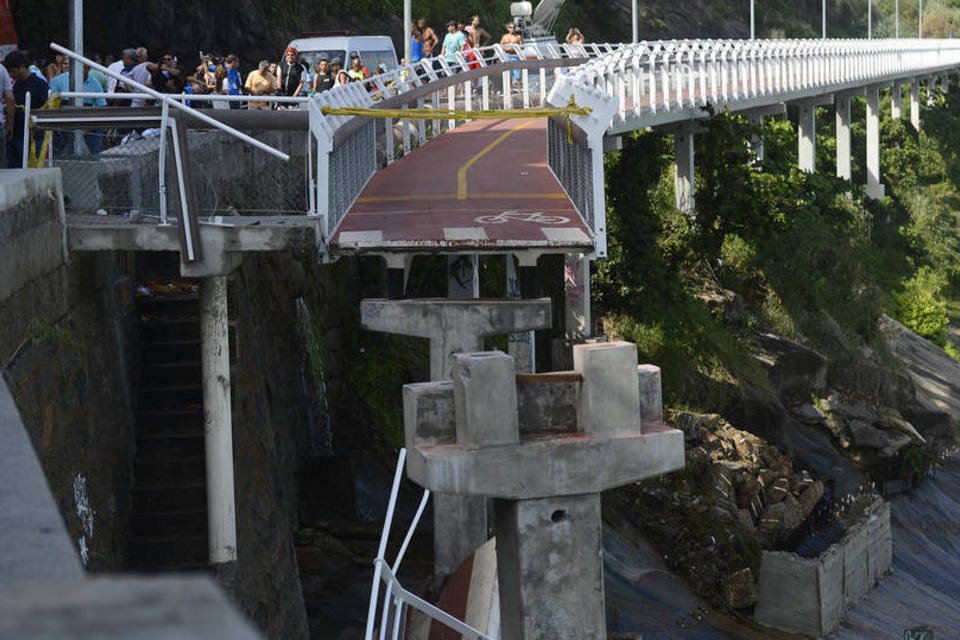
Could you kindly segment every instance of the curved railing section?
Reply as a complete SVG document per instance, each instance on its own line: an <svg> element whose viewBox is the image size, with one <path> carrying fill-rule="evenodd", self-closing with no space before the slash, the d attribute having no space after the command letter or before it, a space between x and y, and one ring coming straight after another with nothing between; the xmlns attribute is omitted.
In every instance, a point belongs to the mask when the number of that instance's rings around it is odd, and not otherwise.
<svg viewBox="0 0 960 640"><path fill-rule="evenodd" d="M915 77L940 73L960 66L960 42L953 40L910 39L887 40L821 40L689 40L646 42L625 46L587 62L571 72L567 79L577 85L606 93L614 99L616 107L608 132L614 133L707 115L701 110L709 105L733 111Z"/></svg>

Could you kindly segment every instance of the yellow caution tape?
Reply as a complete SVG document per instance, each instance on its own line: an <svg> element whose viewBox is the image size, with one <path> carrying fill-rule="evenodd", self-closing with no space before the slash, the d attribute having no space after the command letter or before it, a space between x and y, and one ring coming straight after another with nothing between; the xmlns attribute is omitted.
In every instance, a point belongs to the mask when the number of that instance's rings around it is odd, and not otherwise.
<svg viewBox="0 0 960 640"><path fill-rule="evenodd" d="M539 107L523 109L505 109L482 111L474 111L451 109L385 109L365 107L332 107L324 104L320 109L322 114L332 116L355 116L377 118L410 119L438 120L447 119L469 120L482 119L519 119L563 116L567 119L568 139L572 143L572 131L569 118L574 115L583 116L589 115L592 111L591 107L577 105L572 96L567 107Z"/></svg>

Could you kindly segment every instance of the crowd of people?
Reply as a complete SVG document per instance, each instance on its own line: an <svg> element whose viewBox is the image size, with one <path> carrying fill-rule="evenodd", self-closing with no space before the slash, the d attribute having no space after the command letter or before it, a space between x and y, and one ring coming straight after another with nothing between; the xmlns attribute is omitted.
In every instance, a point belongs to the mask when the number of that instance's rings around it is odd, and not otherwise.
<svg viewBox="0 0 960 640"><path fill-rule="evenodd" d="M89 53L87 57L118 75L162 93L196 96L187 100L188 106L200 108L236 109L276 109L276 104L259 98L267 96L306 96L370 77L371 73L357 52L351 52L349 61L321 56L312 65L305 62L295 47L286 47L280 62L260 60L256 68L242 75L240 59L234 53L225 56L202 54L196 66L182 64L177 55L167 52L151 60L145 47L123 49L117 57ZM0 114L0 128L7 144L0 145L0 167L21 167L24 148L24 107L28 93L33 108L58 106L60 96L70 90L70 57L58 54L37 62L25 51L15 50L7 55L0 66L0 94L3 104ZM468 22L450 20L442 41L424 17L417 20L411 29L411 64L429 58L442 58L451 66L458 66L458 53L471 69L480 67L476 49L492 44L493 36L482 26L480 16L474 14ZM136 89L99 70L83 65L82 92L107 94L84 100L84 105L92 107L115 106L143 107L152 102L142 97L123 95L139 93ZM508 59L517 60L524 40L512 22L499 41ZM88 135L84 137L91 153L100 152L103 135ZM583 43L583 37L578 29L570 29L566 41L572 44ZM381 64L372 69L373 74L387 73L387 65ZM210 95L233 96L238 98L210 100ZM519 71L515 71L515 82L519 81Z"/></svg>

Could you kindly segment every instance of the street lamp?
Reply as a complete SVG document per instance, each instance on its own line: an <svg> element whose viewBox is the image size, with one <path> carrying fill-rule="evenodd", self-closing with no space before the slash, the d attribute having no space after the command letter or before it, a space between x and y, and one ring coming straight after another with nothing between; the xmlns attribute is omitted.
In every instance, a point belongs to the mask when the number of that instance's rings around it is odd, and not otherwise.
<svg viewBox="0 0 960 640"><path fill-rule="evenodd" d="M755 39L755 11L754 0L750 0L750 39Z"/></svg>
<svg viewBox="0 0 960 640"><path fill-rule="evenodd" d="M895 0L895 39L899 39L900 35L899 20L899 0Z"/></svg>
<svg viewBox="0 0 960 640"><path fill-rule="evenodd" d="M872 39L872 0L868 0L868 39Z"/></svg>
<svg viewBox="0 0 960 640"><path fill-rule="evenodd" d="M632 0L632 42L637 44L638 40L638 0Z"/></svg>
<svg viewBox="0 0 960 640"><path fill-rule="evenodd" d="M827 8L826 4L827 0L822 0L822 38L826 40L826 22Z"/></svg>
<svg viewBox="0 0 960 640"><path fill-rule="evenodd" d="M412 11L411 4L412 0L404 0L403 6L404 50L404 60L405 64L411 64L412 46L411 40L412 36Z"/></svg>
<svg viewBox="0 0 960 640"><path fill-rule="evenodd" d="M923 29L922 31L923 23L923 0L919 0L918 19L918 38L923 38Z"/></svg>

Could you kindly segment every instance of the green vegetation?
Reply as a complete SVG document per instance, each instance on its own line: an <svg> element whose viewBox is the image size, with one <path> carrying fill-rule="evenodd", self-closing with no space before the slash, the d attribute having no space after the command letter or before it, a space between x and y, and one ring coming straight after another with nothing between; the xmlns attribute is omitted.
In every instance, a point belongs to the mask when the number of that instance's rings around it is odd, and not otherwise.
<svg viewBox="0 0 960 640"><path fill-rule="evenodd" d="M863 158L855 159L853 183L833 177L832 111L821 113L820 172L809 175L796 169L796 135L790 121L771 121L759 132L738 116L720 115L707 123L708 130L696 138L697 178L696 215L688 217L673 208L672 138L656 132L639 132L625 138L622 151L606 156L610 258L597 263L593 282L596 312L606 316L608 332L636 342L643 358L663 367L668 403L715 410L729 393L744 383L764 387L764 378L748 355L750 335L763 330L809 341L835 358L852 357L864 343L884 352L876 330L880 314L888 313L921 335L945 345L946 328L960 309L960 100L951 94L924 112L923 132L918 134L902 121L889 120L889 102L883 107L881 172L889 196L875 203L862 197ZM763 134L766 158L759 162L749 143L752 134ZM854 149L864 149L863 128L854 131ZM730 313L739 298L745 303L746 312Z"/></svg>

